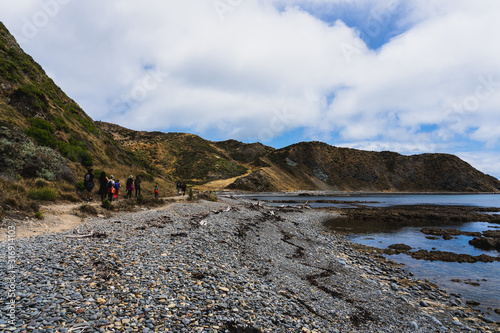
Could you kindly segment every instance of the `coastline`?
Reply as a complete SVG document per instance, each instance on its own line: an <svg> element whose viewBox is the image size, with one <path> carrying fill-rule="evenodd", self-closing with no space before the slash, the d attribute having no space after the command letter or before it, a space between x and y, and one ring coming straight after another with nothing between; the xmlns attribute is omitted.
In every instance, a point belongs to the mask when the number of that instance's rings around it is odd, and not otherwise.
<svg viewBox="0 0 500 333"><path fill-rule="evenodd" d="M470 195L493 194L500 195L500 192L445 192L441 191L431 192L397 191L335 191L313 190L280 191L272 192L250 192L226 190L224 191L216 191L217 195L234 196L281 196L286 195L295 196L348 196L371 195L392 195L390 194L399 195Z"/></svg>
<svg viewBox="0 0 500 333"><path fill-rule="evenodd" d="M116 213L108 218L89 217L73 231L43 235L0 243L0 250L4 258L13 244L17 260L12 270L2 266L2 273L15 281L16 327L13 332L33 331L46 326L46 331L85 329L101 331L148 331L169 329L178 332L242 331L243 327L259 332L421 332L439 331L460 332L470 329L485 332L499 332L498 324L486 322L480 313L470 308L459 298L447 295L435 285L412 278L411 274L377 253L351 243L346 237L326 231L322 223L336 214L330 212L291 208L265 207L245 200L221 197L219 202L173 203L160 209L131 213ZM9 318L3 310L0 316L0 328L7 331ZM8 307L5 301L0 306L4 311ZM103 237L81 237L95 234ZM5 290L8 284L2 281Z"/></svg>

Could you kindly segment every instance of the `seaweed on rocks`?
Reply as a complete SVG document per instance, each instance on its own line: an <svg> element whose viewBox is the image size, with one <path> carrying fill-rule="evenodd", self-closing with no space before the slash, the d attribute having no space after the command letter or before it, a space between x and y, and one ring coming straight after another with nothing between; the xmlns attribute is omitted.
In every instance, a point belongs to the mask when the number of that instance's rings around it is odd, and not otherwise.
<svg viewBox="0 0 500 333"><path fill-rule="evenodd" d="M146 221L146 223L147 227L152 228L159 228L161 229L165 228L166 224L168 224L173 223L172 219L168 216L164 215L166 216L161 216L161 217Z"/></svg>
<svg viewBox="0 0 500 333"><path fill-rule="evenodd" d="M368 321L374 321L376 320L369 311L361 307L357 307L358 311L350 316L349 319L354 325L359 327L360 326L364 324Z"/></svg>
<svg viewBox="0 0 500 333"><path fill-rule="evenodd" d="M282 230L281 231L283 235L282 240L282 241L296 248L295 253L291 256L294 258L303 258L305 255L305 248L299 245L297 245L289 241L294 237L294 235L287 233Z"/></svg>
<svg viewBox="0 0 500 333"><path fill-rule="evenodd" d="M94 270L95 270L96 276L106 281L111 279L113 276L117 276L121 274L122 270L121 265L114 261L110 260L106 258L100 257L101 258L92 259L91 264Z"/></svg>
<svg viewBox="0 0 500 333"><path fill-rule="evenodd" d="M497 261L500 261L500 257L494 257L483 254L477 256L473 256L468 254L459 254L451 252L443 251L436 251L419 250L405 253L416 259L434 261L454 262L465 263L485 262L485 263Z"/></svg>
<svg viewBox="0 0 500 333"><path fill-rule="evenodd" d="M441 236L445 239L450 239L452 235L453 236L457 236L462 235L476 237L481 236L481 232L474 232L464 231L456 229L444 229L436 227L426 227L428 228L423 228L422 227L421 232L427 235L440 236Z"/></svg>
<svg viewBox="0 0 500 333"><path fill-rule="evenodd" d="M230 333L262 333L262 330L247 325L243 325L235 322L233 321L226 321L222 327L222 328L226 330Z"/></svg>
<svg viewBox="0 0 500 333"><path fill-rule="evenodd" d="M183 238L188 237L188 234L185 232L180 232L178 233L173 233L169 236L172 237L179 237Z"/></svg>
<svg viewBox="0 0 500 333"><path fill-rule="evenodd" d="M495 250L500 251L500 238L484 237L476 237L469 241L469 244L477 248L478 248L489 251L490 250Z"/></svg>
<svg viewBox="0 0 500 333"><path fill-rule="evenodd" d="M325 270L325 271L319 274L311 275L307 275L306 279L311 285L316 287L334 298L336 298L345 299L344 295L340 292L331 289L319 283L318 280L320 278L330 277L331 276L333 272L328 270Z"/></svg>

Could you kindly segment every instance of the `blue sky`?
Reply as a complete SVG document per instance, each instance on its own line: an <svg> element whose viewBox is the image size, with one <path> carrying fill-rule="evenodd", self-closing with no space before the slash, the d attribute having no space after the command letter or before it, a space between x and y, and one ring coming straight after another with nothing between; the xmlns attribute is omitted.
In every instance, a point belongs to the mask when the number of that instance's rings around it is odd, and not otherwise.
<svg viewBox="0 0 500 333"><path fill-rule="evenodd" d="M109 121L132 129L191 132L211 140L235 139L246 142L258 141L278 148L301 141L317 140L338 146L377 151L388 150L406 154L441 152L455 154L485 173L500 177L500 44L494 32L500 30L500 2L493 0L407 0L328 0L145 0L140 2L130 0L86 1L64 0L21 0L0 3L0 18L25 50L45 69L49 76L95 120Z"/></svg>

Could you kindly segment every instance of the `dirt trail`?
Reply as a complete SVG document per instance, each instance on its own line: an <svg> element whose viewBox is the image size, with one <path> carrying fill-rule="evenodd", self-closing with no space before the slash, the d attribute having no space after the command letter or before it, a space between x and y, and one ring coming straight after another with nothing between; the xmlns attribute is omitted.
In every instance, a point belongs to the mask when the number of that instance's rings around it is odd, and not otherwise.
<svg viewBox="0 0 500 333"><path fill-rule="evenodd" d="M44 213L44 219L28 219L21 221L17 220L12 222L6 221L5 226L0 228L0 243L8 240L7 232L9 226L15 225L15 239L19 238L23 238L45 234L62 232L74 229L84 222L84 218L77 216L76 212L78 208L82 206L86 202L66 203L41 206L40 211ZM227 186L235 181L237 178L249 175L253 171L249 171L244 175L227 179L218 180L202 185L195 187L200 191L213 191L222 190ZM185 200L188 196L177 196L164 198L167 202L172 200L179 201ZM100 201L95 201L89 204L97 208L100 204ZM168 203L164 206L156 207L151 209L161 209L168 205ZM111 214L113 212L106 212Z"/></svg>
<svg viewBox="0 0 500 333"><path fill-rule="evenodd" d="M5 226L0 227L0 243L8 240L7 232L9 231L9 226L15 225L15 230L14 237L15 239L41 235L46 234L62 232L71 230L79 226L84 222L84 218L77 216L76 213L77 209L83 205L89 203L83 202L77 203L66 203L41 206L40 211L44 213L44 219L42 220L34 218L30 219L13 221L13 222L6 221ZM185 200L187 196L179 196L175 197L162 198L168 201L180 201ZM94 202L89 204L96 207L96 208L100 206L100 201ZM162 209L169 205L169 202L166 205L152 208L150 209ZM112 214L112 212L107 212L108 214Z"/></svg>
<svg viewBox="0 0 500 333"><path fill-rule="evenodd" d="M73 211L79 207L82 203L73 203L69 204L58 204L45 206L41 206L40 211L44 213L44 219L28 219L21 221L6 222L11 226L15 224L15 238L22 238L40 235L42 234L62 232L73 229L82 223L83 219L75 215ZM7 228L0 228L0 241L7 241ZM97 205L95 202L93 205Z"/></svg>
<svg viewBox="0 0 500 333"><path fill-rule="evenodd" d="M239 176L231 178L218 180L207 183L202 185L196 186L196 189L200 191L219 191L223 190L237 179L241 177L245 177L251 174L253 170L249 170L246 174Z"/></svg>

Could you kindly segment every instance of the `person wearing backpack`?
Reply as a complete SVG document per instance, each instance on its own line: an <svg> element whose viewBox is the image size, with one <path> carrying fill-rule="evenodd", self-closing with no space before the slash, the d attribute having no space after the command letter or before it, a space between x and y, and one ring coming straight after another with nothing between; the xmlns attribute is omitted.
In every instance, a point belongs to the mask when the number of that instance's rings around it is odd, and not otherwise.
<svg viewBox="0 0 500 333"><path fill-rule="evenodd" d="M126 198L132 198L132 193L134 188L133 183L133 177L131 174L130 177L127 179L126 186L127 193Z"/></svg>
<svg viewBox="0 0 500 333"><path fill-rule="evenodd" d="M115 184L114 177L115 176L111 175L107 185L108 191L108 198L110 202L112 202L114 193L115 193Z"/></svg>
<svg viewBox="0 0 500 333"><path fill-rule="evenodd" d="M134 180L135 192L135 196L138 197L138 195L141 195L141 183L142 181L139 175L137 175L135 181Z"/></svg>
<svg viewBox="0 0 500 333"><path fill-rule="evenodd" d="M93 173L93 169L89 169L87 173L85 174L84 179L84 186L87 191L87 202L91 202L92 200L91 194L92 190L94 187L94 179L95 177Z"/></svg>
<svg viewBox="0 0 500 333"><path fill-rule="evenodd" d="M179 180L176 185L177 191L177 193L180 197L182 189L182 184L180 180Z"/></svg>
<svg viewBox="0 0 500 333"><path fill-rule="evenodd" d="M108 192L107 189L108 179L106 175L105 171L102 171L99 177L99 186L100 184L99 191L98 190L97 194L101 195L101 201L104 201Z"/></svg>
<svg viewBox="0 0 500 333"><path fill-rule="evenodd" d="M115 188L115 192L114 196L117 201L119 198L120 183L121 182L117 179L114 186Z"/></svg>

